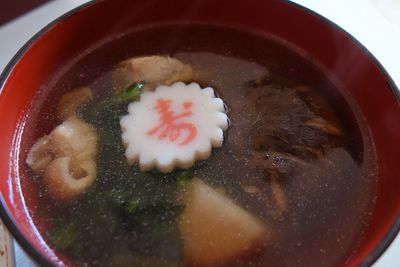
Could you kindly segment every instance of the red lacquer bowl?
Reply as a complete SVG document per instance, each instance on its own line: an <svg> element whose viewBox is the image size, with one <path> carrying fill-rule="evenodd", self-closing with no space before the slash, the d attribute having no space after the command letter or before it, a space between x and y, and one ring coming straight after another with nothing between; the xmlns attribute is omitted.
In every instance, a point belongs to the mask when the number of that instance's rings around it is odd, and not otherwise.
<svg viewBox="0 0 400 267"><path fill-rule="evenodd" d="M86 49L138 26L166 22L196 22L230 26L246 30L275 35L291 43L310 54L326 68L342 83L346 93L354 99L367 123L376 149L379 167L379 185L375 211L362 243L357 250L346 262L346 266L369 266L380 256L394 238L400 227L400 165L396 156L400 148L400 119L399 92L391 79L376 59L358 42L342 29L311 11L292 3L276 0L225 1L221 0L179 0L161 1L105 0L87 4L68 13L52 23L33 37L17 54L2 73L0 83L0 119L1 123L0 140L0 161L1 217L20 244L41 265L62 265L60 259L44 242L33 225L22 197L18 168L19 160L17 156L20 144L21 128L25 122L30 103L36 92L53 77L57 70L70 63L76 55L84 53Z"/></svg>

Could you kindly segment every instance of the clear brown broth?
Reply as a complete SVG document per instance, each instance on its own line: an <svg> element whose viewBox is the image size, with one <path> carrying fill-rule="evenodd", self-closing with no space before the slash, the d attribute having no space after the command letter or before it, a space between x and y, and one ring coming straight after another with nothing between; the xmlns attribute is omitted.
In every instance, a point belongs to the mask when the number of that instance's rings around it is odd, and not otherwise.
<svg viewBox="0 0 400 267"><path fill-rule="evenodd" d="M60 122L54 116L57 100L62 94L71 89L89 84L100 99L108 95L112 85L109 73L115 64L128 57L158 54L172 56L193 67L194 80L204 86L212 86L227 105L231 124L226 136L223 147L215 150L210 158L200 163L201 167L196 170L196 175L214 187L220 187L237 203L270 225L277 237L266 246L265 250L253 257L237 260L234 265L247 266L338 266L343 264L357 248L373 210L376 185L376 160L371 139L361 117L356 108L344 100L342 87L309 56L274 37L257 35L232 29L202 25L173 25L154 27L135 31L111 40L88 52L68 69L60 70L59 77L41 90L31 111L24 133L24 145L27 151L37 138L47 133ZM343 131L343 136L329 138L325 147L316 149L323 155L301 154L279 147L259 149L255 147L255 130L269 124L280 129L285 127L273 120L289 117L295 121L300 120L296 114L298 110L308 112L306 116L319 116L331 121ZM56 217L62 218L66 209L80 209L80 201L66 207L49 199L39 180L24 165L25 175L22 180L24 197L35 200L26 202L39 229L44 235ZM288 209L280 216L273 215L276 205L271 197L270 178L266 169L260 166L257 155L270 158L290 155L300 160L289 166L291 172L277 175L288 200ZM76 259L69 257L76 265L112 265L111 255L103 255L100 262L90 258ZM245 193L243 186L253 186L262 189L258 194ZM284 103L291 97L299 102L298 106L273 104L279 102ZM107 243L95 245L97 250L106 250L114 244ZM112 180L103 183L112 185ZM269 113L273 118L266 118Z"/></svg>

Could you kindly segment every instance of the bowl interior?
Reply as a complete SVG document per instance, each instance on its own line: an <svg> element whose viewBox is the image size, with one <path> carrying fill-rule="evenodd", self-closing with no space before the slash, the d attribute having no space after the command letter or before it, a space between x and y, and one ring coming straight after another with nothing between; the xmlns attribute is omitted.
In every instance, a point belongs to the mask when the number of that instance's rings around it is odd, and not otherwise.
<svg viewBox="0 0 400 267"><path fill-rule="evenodd" d="M115 0L102 1L84 6L77 12L73 12L48 28L29 42L3 73L0 98L0 120L2 124L0 148L0 172L2 176L0 187L7 213L3 210L3 216L11 216L5 219L20 242L38 258L38 253L52 262L58 262L58 257L45 244L38 234L27 211L22 197L18 169L19 160L17 156L21 135L20 128L30 116L26 116L35 93L44 85L52 82L60 69L73 63L74 59L89 50L132 29L158 23L189 22L208 23L233 27L247 31L272 34L288 41L311 55L331 73L342 84L346 94L354 100L353 104L358 106L367 123L374 142L379 164L379 185L376 202L376 208L363 242L354 255L348 260L347 265L352 266L373 261L388 245L399 227L400 201L399 189L400 185L400 167L395 156L400 146L400 109L397 90L387 74L377 62L361 45L342 30L315 14L293 4L281 1L261 1L255 0L230 2L229 6L223 0L205 1L201 0L145 1Z"/></svg>

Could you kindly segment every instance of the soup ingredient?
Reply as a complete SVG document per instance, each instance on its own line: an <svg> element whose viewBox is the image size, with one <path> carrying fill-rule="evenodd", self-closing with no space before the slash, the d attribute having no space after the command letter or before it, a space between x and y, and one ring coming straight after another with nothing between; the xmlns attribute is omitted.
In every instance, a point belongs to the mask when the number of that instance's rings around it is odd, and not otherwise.
<svg viewBox="0 0 400 267"><path fill-rule="evenodd" d="M57 108L57 113L58 117L60 120L64 120L71 116L76 115L77 110L79 107L93 99L93 94L90 88L88 87L83 87L78 89L77 89L67 93L63 95L60 99L59 104Z"/></svg>
<svg viewBox="0 0 400 267"><path fill-rule="evenodd" d="M218 266L245 255L247 253L254 253L255 248L265 246L264 241L270 241L272 237L272 230L267 225L239 206L223 194L212 188L199 179L195 177L192 182L186 189L184 193L184 202L186 206L180 218L180 223L179 227L184 243L184 248L185 262L191 266Z"/></svg>
<svg viewBox="0 0 400 267"><path fill-rule="evenodd" d="M86 160L78 164L72 163L70 157L61 157L53 160L45 170L43 181L48 189L49 194L55 198L62 200L70 200L78 197L94 182L96 175L96 166L94 160Z"/></svg>
<svg viewBox="0 0 400 267"><path fill-rule="evenodd" d="M304 125L309 127L317 129L327 134L339 136L344 134L343 133L333 122L330 122L320 117L316 117L311 119L310 119L305 122Z"/></svg>
<svg viewBox="0 0 400 267"><path fill-rule="evenodd" d="M49 136L44 136L36 141L36 142L32 147L27 157L26 162L32 170L36 173L43 173L44 171L47 167L49 163L53 160L54 156L52 152L51 153L51 148L52 146L48 137Z"/></svg>
<svg viewBox="0 0 400 267"><path fill-rule="evenodd" d="M295 179L304 180L302 185L304 189L309 181L316 181L321 179L321 173L314 172L319 164L326 159L328 153L333 149L344 145L343 130L339 124L318 95L313 95L308 86L282 86L277 81L265 76L262 81L250 83L253 88L249 90L248 97L255 102L254 110L259 116L251 128L252 142L254 150L253 159L256 165L263 173L269 182L274 208L269 212L278 219L291 208L288 200L287 183ZM307 98L312 98L313 102L305 102ZM306 171L308 176L304 177Z"/></svg>
<svg viewBox="0 0 400 267"><path fill-rule="evenodd" d="M91 125L84 122L76 116L71 116L58 126L47 136L40 138L30 151L26 161L33 171L43 175L43 181L50 195L55 198L61 200L68 200L75 199L88 189L94 182L96 175L96 162L95 160L97 148L97 136L95 128Z"/></svg>
<svg viewBox="0 0 400 267"><path fill-rule="evenodd" d="M302 98L308 95L304 93L300 94L289 88L281 86L277 84L270 84L264 91L257 87L250 91L249 97L256 102L255 109L258 114L260 114L259 119L254 123L253 130L253 146L256 151L263 152L278 152L287 154L305 160L322 155L324 150L341 145L343 139L340 139L342 130L339 125L334 121L328 122L328 120L319 116L319 114L329 113L327 110L315 110L315 106L321 109L324 107L317 105L308 105ZM312 96L315 103L319 100L316 96ZM289 112L281 112L285 110Z"/></svg>
<svg viewBox="0 0 400 267"><path fill-rule="evenodd" d="M116 94L112 96L107 98L98 104L93 108L92 113L97 113L102 112L109 109L117 107L124 104L127 104L132 101L136 101L140 99L140 95L145 84L141 82L137 82L129 86L124 90L119 92ZM96 114L91 114L92 116L96 116Z"/></svg>
<svg viewBox="0 0 400 267"><path fill-rule="evenodd" d="M156 55L152 56L147 56L127 59L118 64L113 72L114 89L118 91L124 89L130 85L137 82L146 82L145 90L152 90L159 85L169 85L175 82L181 81L184 82L190 82L192 79L192 68L189 66L174 58L167 56L161 56Z"/></svg>
<svg viewBox="0 0 400 267"><path fill-rule="evenodd" d="M129 163L139 162L141 171L146 171L155 167L165 173L170 172L176 168L189 168L194 165L196 160L204 160L210 156L212 147L220 147L223 142L223 130L227 130L228 122L223 101L216 97L212 88L201 89L197 83L186 84L179 82L169 86L158 86L154 92L143 92L140 101L131 103L128 107L129 114L122 117L120 121L123 141L127 148L125 154Z"/></svg>
<svg viewBox="0 0 400 267"><path fill-rule="evenodd" d="M97 137L96 129L90 124L86 123L77 116L77 110L80 106L93 98L91 90L87 86L64 94L61 98L57 110L58 117L65 120L59 125L49 134L39 139L32 147L27 157L26 162L34 172L42 175L44 184L49 194L54 198L60 200L67 201L78 198L92 185L96 177L96 171Z"/></svg>

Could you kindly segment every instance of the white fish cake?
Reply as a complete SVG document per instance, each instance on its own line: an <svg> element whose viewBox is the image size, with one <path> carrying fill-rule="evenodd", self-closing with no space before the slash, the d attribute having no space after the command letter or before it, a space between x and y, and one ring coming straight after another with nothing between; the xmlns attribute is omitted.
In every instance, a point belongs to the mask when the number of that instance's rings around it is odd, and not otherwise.
<svg viewBox="0 0 400 267"><path fill-rule="evenodd" d="M153 91L147 91L142 94L140 101L130 103L128 107L128 114L122 117L120 121L123 141L126 146L126 156L129 163L139 162L142 172L156 167L164 173L172 171L176 168L190 168L196 161L208 158L211 154L212 148L222 146L224 136L222 132L228 128L228 120L223 101L215 95L214 90L209 87L202 89L197 83L185 84L180 81L170 86L159 86Z"/></svg>

